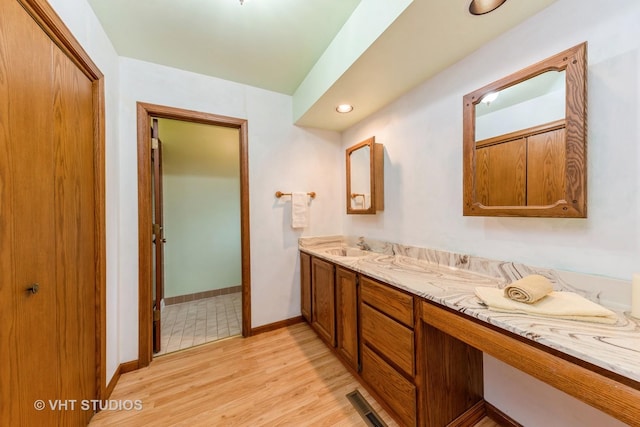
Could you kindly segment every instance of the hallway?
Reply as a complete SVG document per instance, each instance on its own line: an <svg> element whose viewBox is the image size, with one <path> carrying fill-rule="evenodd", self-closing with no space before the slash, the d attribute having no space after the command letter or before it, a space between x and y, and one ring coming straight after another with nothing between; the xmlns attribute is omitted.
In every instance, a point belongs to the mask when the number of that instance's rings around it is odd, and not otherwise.
<svg viewBox="0 0 640 427"><path fill-rule="evenodd" d="M241 334L241 318L242 314L241 301L241 292L223 295L170 305L166 305L162 311L162 318L161 351L153 355L158 356Z"/></svg>

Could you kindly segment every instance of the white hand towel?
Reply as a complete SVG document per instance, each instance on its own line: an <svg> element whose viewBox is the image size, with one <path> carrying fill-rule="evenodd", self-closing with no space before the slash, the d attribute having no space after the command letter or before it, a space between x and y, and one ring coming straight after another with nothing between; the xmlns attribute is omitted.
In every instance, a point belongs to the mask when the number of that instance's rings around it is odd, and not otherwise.
<svg viewBox="0 0 640 427"><path fill-rule="evenodd" d="M308 201L308 197L307 193L303 192L292 192L292 228L303 228L308 226L309 218Z"/></svg>
<svg viewBox="0 0 640 427"><path fill-rule="evenodd" d="M527 314L560 319L612 324L617 323L617 315L613 312L572 292L551 292L542 299L532 304L518 302L505 297L503 289L484 287L475 287L475 295L488 306L489 310L500 312L511 313Z"/></svg>
<svg viewBox="0 0 640 427"><path fill-rule="evenodd" d="M371 194L369 193L365 193L363 196L363 209L369 209L371 206Z"/></svg>

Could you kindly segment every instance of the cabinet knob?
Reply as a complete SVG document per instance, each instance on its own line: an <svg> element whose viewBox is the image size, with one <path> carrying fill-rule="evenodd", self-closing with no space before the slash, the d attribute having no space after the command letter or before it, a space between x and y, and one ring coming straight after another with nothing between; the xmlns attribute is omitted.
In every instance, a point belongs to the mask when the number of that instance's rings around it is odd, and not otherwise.
<svg viewBox="0 0 640 427"><path fill-rule="evenodd" d="M35 283L31 285L32 286L26 289L27 291L32 293L33 294L37 294L39 291L39 284L37 283Z"/></svg>

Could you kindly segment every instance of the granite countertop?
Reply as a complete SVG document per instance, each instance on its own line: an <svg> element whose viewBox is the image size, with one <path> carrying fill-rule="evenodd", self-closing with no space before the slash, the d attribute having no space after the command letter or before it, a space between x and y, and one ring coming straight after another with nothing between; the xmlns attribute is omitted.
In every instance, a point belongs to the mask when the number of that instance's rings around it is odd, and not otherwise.
<svg viewBox="0 0 640 427"><path fill-rule="evenodd" d="M366 239L337 236L299 238L299 249L312 255L330 261L470 316L637 382L636 388L640 389L640 321L610 307L618 316L618 322L613 325L547 318L539 316L493 312L482 305L473 292L477 286L502 287L529 274L540 274L551 280L555 290L575 292L598 303L598 293L582 289L566 280L557 271L530 267L522 264L498 261L477 257ZM345 248L355 248L359 244L370 250L364 251L350 251L346 256L338 254Z"/></svg>

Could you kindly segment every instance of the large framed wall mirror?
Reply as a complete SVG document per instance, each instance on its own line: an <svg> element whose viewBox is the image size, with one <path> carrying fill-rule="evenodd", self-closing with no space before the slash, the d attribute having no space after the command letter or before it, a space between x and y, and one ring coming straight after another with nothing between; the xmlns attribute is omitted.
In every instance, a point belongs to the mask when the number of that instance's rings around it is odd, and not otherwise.
<svg viewBox="0 0 640 427"><path fill-rule="evenodd" d="M463 214L473 216L513 216L585 218L587 214L586 133L586 99L587 93L586 70L586 46L585 42L464 96L463 115Z"/></svg>
<svg viewBox="0 0 640 427"><path fill-rule="evenodd" d="M351 147L346 150L346 200L347 214L374 214L378 211L384 210L383 144L375 143L375 136Z"/></svg>

